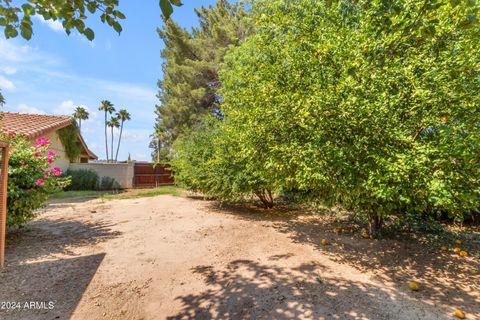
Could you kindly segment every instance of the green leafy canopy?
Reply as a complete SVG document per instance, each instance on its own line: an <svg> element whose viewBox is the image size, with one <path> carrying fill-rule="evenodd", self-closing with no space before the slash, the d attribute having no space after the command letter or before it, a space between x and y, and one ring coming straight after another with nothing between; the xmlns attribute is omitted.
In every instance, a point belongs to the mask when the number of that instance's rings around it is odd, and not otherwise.
<svg viewBox="0 0 480 320"><path fill-rule="evenodd" d="M258 0L253 2L250 19L254 22L255 33L239 46L230 49L225 58L219 78L222 85L220 110L224 118L214 126L200 129L208 133L186 133L174 147L174 168L177 175L196 186L197 175L192 166L207 161L197 181L205 181L207 191L220 195L264 188L294 191L315 197L320 201L360 213L370 220L373 234L381 226L383 219L393 215L437 216L444 214L459 220L477 210L480 202L480 75L480 32L478 16L479 1L421 0L405 1L364 0L358 1ZM198 149L192 143L199 135L204 142L210 130L215 138L208 138L209 150L200 141Z"/></svg>
<svg viewBox="0 0 480 320"><path fill-rule="evenodd" d="M95 33L91 28L86 26L86 22L89 15L99 14L101 22L106 23L119 33L123 30L120 21L126 18L125 14L118 10L119 0L85 0L67 1L47 0L41 1L35 0L21 1L15 2L11 0L0 0L0 27L3 27L5 38L15 38L20 34L23 39L30 40L33 34L33 24L32 17L36 15L45 20L60 21L67 34L70 34L74 30L83 35L90 41L94 39ZM180 6L183 4L178 0L160 0L160 7L165 18L168 20L173 11L173 6Z"/></svg>

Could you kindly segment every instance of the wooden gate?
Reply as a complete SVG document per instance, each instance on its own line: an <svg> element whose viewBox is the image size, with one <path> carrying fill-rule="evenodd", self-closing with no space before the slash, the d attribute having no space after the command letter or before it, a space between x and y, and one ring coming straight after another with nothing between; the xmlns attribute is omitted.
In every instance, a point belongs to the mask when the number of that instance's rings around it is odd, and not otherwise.
<svg viewBox="0 0 480 320"><path fill-rule="evenodd" d="M168 165L156 165L155 167L153 163L134 163L134 179L133 184L134 188L151 188L160 186L165 185L174 185L174 180Z"/></svg>
<svg viewBox="0 0 480 320"><path fill-rule="evenodd" d="M6 221L7 209L6 205L7 199L8 168L8 157L9 147L8 143L0 141L1 158L0 163L0 226L0 270L3 269L4 265L5 238L6 232Z"/></svg>

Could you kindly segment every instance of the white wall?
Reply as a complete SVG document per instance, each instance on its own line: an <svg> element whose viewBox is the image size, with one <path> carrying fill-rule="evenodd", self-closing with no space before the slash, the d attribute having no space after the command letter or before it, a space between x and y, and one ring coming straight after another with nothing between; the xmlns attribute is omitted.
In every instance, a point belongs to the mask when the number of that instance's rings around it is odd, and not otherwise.
<svg viewBox="0 0 480 320"><path fill-rule="evenodd" d="M91 170L95 172L99 175L100 179L105 176L113 178L120 184L122 188L133 188L134 166L134 162L129 162L127 163L70 163L69 168L73 170Z"/></svg>

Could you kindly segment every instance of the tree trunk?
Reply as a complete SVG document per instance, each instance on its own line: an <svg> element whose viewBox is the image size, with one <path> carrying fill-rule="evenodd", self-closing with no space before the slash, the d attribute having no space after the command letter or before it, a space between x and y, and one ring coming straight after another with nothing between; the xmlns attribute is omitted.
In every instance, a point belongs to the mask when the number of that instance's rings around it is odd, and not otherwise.
<svg viewBox="0 0 480 320"><path fill-rule="evenodd" d="M111 130L111 160L113 163L113 157L114 141L114 135L113 131L114 127L112 125Z"/></svg>
<svg viewBox="0 0 480 320"><path fill-rule="evenodd" d="M104 124L105 128L105 141L106 155L106 159L107 163L109 161L108 150L108 143L107 126L107 111L105 111L105 120Z"/></svg>
<svg viewBox="0 0 480 320"><path fill-rule="evenodd" d="M79 119L79 130L81 134L81 119Z"/></svg>
<svg viewBox="0 0 480 320"><path fill-rule="evenodd" d="M377 215L378 214L371 214L369 217L369 234L371 238L378 238L383 223L383 219L382 217Z"/></svg>
<svg viewBox="0 0 480 320"><path fill-rule="evenodd" d="M115 162L117 161L118 157L119 150L122 134L124 121L122 121L121 124L119 136L117 147L116 155L115 158Z"/></svg>
<svg viewBox="0 0 480 320"><path fill-rule="evenodd" d="M267 190L263 189L263 190L254 192L257 197L259 198L263 205L264 205L265 209L269 209L273 208L274 204L273 199L271 192L271 190Z"/></svg>

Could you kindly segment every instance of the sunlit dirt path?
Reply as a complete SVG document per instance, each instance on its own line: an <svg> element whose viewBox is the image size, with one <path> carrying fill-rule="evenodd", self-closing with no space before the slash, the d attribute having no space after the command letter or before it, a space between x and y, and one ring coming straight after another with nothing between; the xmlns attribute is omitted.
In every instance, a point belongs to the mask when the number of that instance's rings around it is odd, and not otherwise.
<svg viewBox="0 0 480 320"><path fill-rule="evenodd" d="M0 319L260 319L452 319L454 306L466 310L471 319L480 319L478 281L478 261L465 261L461 271L471 278L463 283L452 283L449 278L442 279L430 274L429 265L418 267L415 263L382 268L368 269L363 255L374 242L351 236L328 233L314 221L315 217L244 209L220 208L213 202L181 197L159 196L160 197L122 200L95 200L53 204L28 226L29 230L9 235L7 251L7 267L0 275L0 301L41 301L46 303L37 307L0 310ZM406 285L410 274L421 282L433 277L431 288L411 293ZM322 238L328 239L331 244L324 247L319 244ZM47 302L53 302L54 307L50 309ZM347 250L357 254L340 253Z"/></svg>

